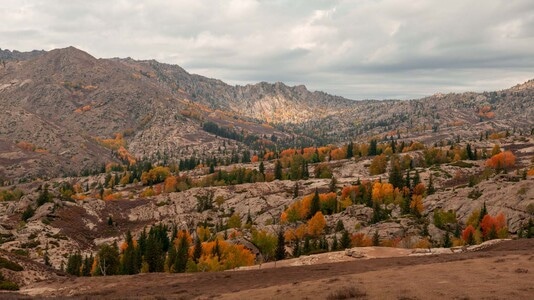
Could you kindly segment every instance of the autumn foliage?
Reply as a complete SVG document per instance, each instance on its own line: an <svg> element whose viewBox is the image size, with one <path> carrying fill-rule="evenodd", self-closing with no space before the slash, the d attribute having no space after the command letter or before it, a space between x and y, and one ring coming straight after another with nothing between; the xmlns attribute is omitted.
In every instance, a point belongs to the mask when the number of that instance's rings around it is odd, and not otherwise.
<svg viewBox="0 0 534 300"><path fill-rule="evenodd" d="M486 166L493 168L498 170L507 169L514 166L516 161L516 158L514 154L510 151L506 151L496 154L486 161Z"/></svg>

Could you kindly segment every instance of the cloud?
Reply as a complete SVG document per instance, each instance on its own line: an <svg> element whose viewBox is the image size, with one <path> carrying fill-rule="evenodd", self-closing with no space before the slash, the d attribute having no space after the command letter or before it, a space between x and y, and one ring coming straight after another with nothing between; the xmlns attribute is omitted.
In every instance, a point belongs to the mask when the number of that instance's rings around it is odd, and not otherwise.
<svg viewBox="0 0 534 300"><path fill-rule="evenodd" d="M320 90L354 99L414 98L439 92L481 91L502 89L531 78L534 65L534 3L528 0L464 1L398 1L394 0L324 1L287 0L175 1L162 0L146 1L124 0L114 1L6 0L0 9L3 24L0 34L1 48L22 50L49 49L74 45L98 57L131 57L139 59L152 59L180 65L190 72L220 79L231 84L244 84L262 81L283 81L289 84L304 84L313 90Z"/></svg>

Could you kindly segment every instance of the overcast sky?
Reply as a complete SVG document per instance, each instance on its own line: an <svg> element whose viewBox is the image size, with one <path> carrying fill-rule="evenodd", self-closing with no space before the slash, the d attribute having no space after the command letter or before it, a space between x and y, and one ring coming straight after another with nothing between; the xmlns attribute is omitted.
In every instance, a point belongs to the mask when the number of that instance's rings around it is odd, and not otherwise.
<svg viewBox="0 0 534 300"><path fill-rule="evenodd" d="M366 0L342 1L281 0L185 1L159 0L142 1L138 0L43 0L39 1L3 0L0 9L0 48L24 51L39 49L49 50L73 45L97 57L131 57L135 59L152 59L181 66L190 72L219 79L231 84L281 81L290 85L303 84L312 90L319 90L353 99L381 99L386 98L409 99L442 92L485 91L503 89L534 78L534 1L528 0L440 0L436 1Z"/></svg>

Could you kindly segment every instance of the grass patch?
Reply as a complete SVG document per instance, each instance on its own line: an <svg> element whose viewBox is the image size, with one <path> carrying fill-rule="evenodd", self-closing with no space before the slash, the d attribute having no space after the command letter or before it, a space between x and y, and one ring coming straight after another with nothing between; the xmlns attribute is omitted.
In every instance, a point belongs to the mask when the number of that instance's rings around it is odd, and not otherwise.
<svg viewBox="0 0 534 300"><path fill-rule="evenodd" d="M359 290L354 287L343 287L332 293L328 295L326 299L331 300L354 299L363 298L367 296L366 292L362 291Z"/></svg>

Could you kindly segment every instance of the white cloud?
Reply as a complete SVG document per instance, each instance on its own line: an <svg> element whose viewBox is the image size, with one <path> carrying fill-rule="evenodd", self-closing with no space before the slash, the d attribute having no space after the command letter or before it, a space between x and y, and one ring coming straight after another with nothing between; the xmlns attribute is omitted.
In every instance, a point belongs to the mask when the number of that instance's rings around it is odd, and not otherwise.
<svg viewBox="0 0 534 300"><path fill-rule="evenodd" d="M407 1L388 0L330 1L283 0L179 1L160 0L148 1L126 0L114 1L6 0L0 8L0 15L3 25L0 31L0 47L25 51L75 45L97 57L131 57L139 59L157 59L163 62L179 64L187 70L234 84L253 83L259 81L283 81L289 84L306 84L310 89L321 90L355 99L370 98L412 98L439 92L500 89L531 78L534 65L534 2L527 0L505 1L462 0L440 1L423 0Z"/></svg>

